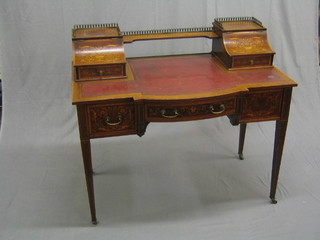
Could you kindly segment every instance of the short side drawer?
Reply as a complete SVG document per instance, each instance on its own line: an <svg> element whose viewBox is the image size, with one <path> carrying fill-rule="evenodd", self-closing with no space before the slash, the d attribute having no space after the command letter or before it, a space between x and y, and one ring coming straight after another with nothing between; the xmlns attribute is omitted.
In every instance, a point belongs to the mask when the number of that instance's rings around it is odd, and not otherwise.
<svg viewBox="0 0 320 240"><path fill-rule="evenodd" d="M190 101L191 102L182 101L181 103L172 101L173 102L159 103L150 103L146 104L145 108L146 120L150 122L154 121L155 122L183 121L212 118L225 115L234 114L236 107L236 101L235 97L225 99L216 99L212 100Z"/></svg>
<svg viewBox="0 0 320 240"><path fill-rule="evenodd" d="M77 79L80 80L88 80L107 79L122 78L126 77L125 65L123 64L111 64L107 65L89 66L85 66L77 67Z"/></svg>
<svg viewBox="0 0 320 240"><path fill-rule="evenodd" d="M112 136L128 134L135 134L136 130L135 107L133 103L113 103L111 104L104 104L90 105L87 107L87 111L90 136L95 137Z"/></svg>
<svg viewBox="0 0 320 240"><path fill-rule="evenodd" d="M258 67L261 66L272 66L272 62L273 56L271 55L262 55L254 56L250 55L248 56L239 56L233 57L233 67L236 68Z"/></svg>
<svg viewBox="0 0 320 240"><path fill-rule="evenodd" d="M280 119L282 106L283 90L281 89L277 89L273 90L257 91L245 94L242 103L242 109L241 113L240 122L249 122L260 121L275 120Z"/></svg>

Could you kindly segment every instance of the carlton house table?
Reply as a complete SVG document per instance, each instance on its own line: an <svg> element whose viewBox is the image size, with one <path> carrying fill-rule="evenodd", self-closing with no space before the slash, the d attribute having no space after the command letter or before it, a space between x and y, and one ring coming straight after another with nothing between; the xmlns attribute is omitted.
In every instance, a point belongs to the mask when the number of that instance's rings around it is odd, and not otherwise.
<svg viewBox="0 0 320 240"><path fill-rule="evenodd" d="M135 134L143 136L149 122L165 122L192 121L227 116L232 125L240 125L239 146L238 150L239 158L243 160L243 149L247 122L275 121L276 125L270 195L271 203L277 203L275 196L288 120L292 89L297 84L272 64L274 53L266 40L266 30L259 21L251 17L243 18L225 18L215 19L213 28L194 28L120 32L118 24L80 25L76 26L73 31L73 63L72 102L76 105L77 110L81 144L92 223L97 224L95 205L90 139ZM193 38L202 37L212 39L212 52L195 54L130 58L125 57L123 45L134 41L177 38Z"/></svg>

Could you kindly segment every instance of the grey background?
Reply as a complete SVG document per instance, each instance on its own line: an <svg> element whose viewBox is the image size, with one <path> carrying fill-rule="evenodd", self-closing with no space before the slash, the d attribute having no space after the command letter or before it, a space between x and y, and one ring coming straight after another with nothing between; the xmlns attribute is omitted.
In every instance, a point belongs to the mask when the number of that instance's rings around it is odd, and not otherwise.
<svg viewBox="0 0 320 240"><path fill-rule="evenodd" d="M137 1L33 0L1 0L0 5L0 51L3 74L4 108L0 147L0 239L247 239L320 239L320 232L319 117L319 75L317 37L318 0L227 0L195 1L141 0ZM215 17L256 16L268 29L268 35L272 47L276 52L274 64L299 83L299 87L294 89L291 112L277 194L279 204L271 205L268 200L274 129L274 122L248 124L244 162L236 159L239 128L231 126L227 118L167 124L161 123L151 123L144 137L130 136L92 140L93 165L96 172L95 180L97 215L100 222L95 228L91 224L81 154L75 107L71 105L71 30L74 24L118 22L122 31L133 30L209 26ZM133 56L203 52L210 51L211 43L207 40L164 40L162 41L138 42L126 47L127 56Z"/></svg>

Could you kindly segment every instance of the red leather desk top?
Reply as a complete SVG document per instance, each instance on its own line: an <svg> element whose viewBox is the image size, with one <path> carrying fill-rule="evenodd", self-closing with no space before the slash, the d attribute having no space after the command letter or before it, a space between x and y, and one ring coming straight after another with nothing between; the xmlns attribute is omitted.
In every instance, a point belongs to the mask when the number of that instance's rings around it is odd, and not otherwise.
<svg viewBox="0 0 320 240"><path fill-rule="evenodd" d="M73 88L79 91L78 95L73 100L74 103L87 101L122 98L132 97L136 99L184 99L217 96L238 91L248 91L248 88L285 86L283 85L294 86L297 84L275 67L271 68L248 70L228 71L209 54L200 54L196 55L186 55L163 57L151 57L127 59L132 71L134 78L98 81L74 82Z"/></svg>

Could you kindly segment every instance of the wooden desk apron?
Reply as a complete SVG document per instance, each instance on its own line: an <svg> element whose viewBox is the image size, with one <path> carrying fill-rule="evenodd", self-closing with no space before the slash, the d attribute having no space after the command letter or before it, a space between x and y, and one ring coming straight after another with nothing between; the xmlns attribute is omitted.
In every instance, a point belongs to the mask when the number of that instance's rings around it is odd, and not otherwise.
<svg viewBox="0 0 320 240"><path fill-rule="evenodd" d="M233 125L240 123L274 120L287 119L286 107L290 101L291 88L297 84L276 68L258 69L253 70L225 71L221 65L209 54L129 59L130 76L125 80L113 80L82 82L73 82L73 103L78 105L79 109L86 117L83 121L86 128L85 136L90 138L134 134L143 135L148 122L163 122L197 120L218 117L227 115Z"/></svg>

